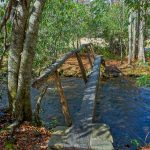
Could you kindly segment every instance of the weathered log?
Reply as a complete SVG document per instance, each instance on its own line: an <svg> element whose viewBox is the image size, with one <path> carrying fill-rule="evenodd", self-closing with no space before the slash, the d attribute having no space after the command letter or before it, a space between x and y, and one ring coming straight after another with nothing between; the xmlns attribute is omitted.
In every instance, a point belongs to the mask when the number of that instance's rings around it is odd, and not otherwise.
<svg viewBox="0 0 150 150"><path fill-rule="evenodd" d="M90 140L90 138L92 130L93 119L95 107L96 96L99 83L100 73L101 57L99 56L98 55L95 59L92 72L90 75L84 92L84 96L82 101L81 108L75 121L71 131L69 134L68 142L71 147L77 147L83 149L90 149L90 144L89 146ZM90 134L85 134L88 133Z"/></svg>
<svg viewBox="0 0 150 150"><path fill-rule="evenodd" d="M95 61L94 63L92 72L89 77L88 81L86 85L86 90L85 88L83 100L79 114L80 114L79 117L80 119L76 119L78 120L77 124L81 119L81 124L87 124L83 122L86 121L91 121L88 123L92 123L93 117L93 112L95 109L95 102L97 90L99 84L100 72L101 58L100 56L96 56Z"/></svg>
<svg viewBox="0 0 150 150"><path fill-rule="evenodd" d="M55 77L56 81L55 79L56 83L57 89L60 96L60 101L62 109L63 115L64 113L65 121L68 127L69 125L69 128L72 124L72 121L68 105L67 101L65 97L64 92L62 87L61 82L58 71L55 72Z"/></svg>
<svg viewBox="0 0 150 150"><path fill-rule="evenodd" d="M80 56L80 54L76 53L77 61L78 59L78 64L79 64L82 75L83 78L85 83L87 82L87 78L86 73L82 60Z"/></svg>
<svg viewBox="0 0 150 150"><path fill-rule="evenodd" d="M63 57L58 60L43 72L43 74L34 81L32 85L34 87L38 87L45 82L46 82L49 77L50 76L54 74L57 69L61 67L64 62L69 58L76 53L80 52L85 46L86 45L82 45L79 49L76 49L70 52L66 53Z"/></svg>

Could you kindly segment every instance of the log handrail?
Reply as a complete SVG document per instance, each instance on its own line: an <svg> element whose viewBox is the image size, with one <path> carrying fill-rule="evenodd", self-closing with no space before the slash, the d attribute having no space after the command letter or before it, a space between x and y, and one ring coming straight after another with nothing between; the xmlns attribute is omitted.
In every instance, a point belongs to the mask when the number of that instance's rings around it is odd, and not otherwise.
<svg viewBox="0 0 150 150"><path fill-rule="evenodd" d="M46 83L47 85L46 87L43 87L42 92L40 95L39 99L38 97L35 113L35 122L39 123L40 122L39 115L40 105L43 97L47 90L48 85L50 77L50 76L54 76L55 82L56 82L57 90L60 96L60 101L62 109L62 111L64 115L67 126L71 126L72 125L72 121L68 105L63 89L58 71L58 69L62 66L64 62L72 56L75 55L78 61L82 75L82 76L86 84L87 82L87 78L85 69L81 58L79 52L84 48L85 48L85 52L87 52L87 56L89 60L89 62L91 66L91 69L93 66L92 61L90 57L90 49L88 49L88 46L91 46L91 44L84 44L79 48L67 53L61 58L57 60L57 61L44 71L44 73L33 82L32 85L33 87L37 87L37 88L41 86L42 84Z"/></svg>
<svg viewBox="0 0 150 150"><path fill-rule="evenodd" d="M81 47L72 51L71 51L67 53L61 58L57 60L57 61L44 71L42 75L41 75L36 79L34 81L33 80L32 87L39 87L39 85L43 84L49 77L50 76L54 74L63 64L65 61L75 54L81 52L82 49L86 48L88 52L87 46L91 46L93 44L89 43L89 44L85 44L81 45Z"/></svg>

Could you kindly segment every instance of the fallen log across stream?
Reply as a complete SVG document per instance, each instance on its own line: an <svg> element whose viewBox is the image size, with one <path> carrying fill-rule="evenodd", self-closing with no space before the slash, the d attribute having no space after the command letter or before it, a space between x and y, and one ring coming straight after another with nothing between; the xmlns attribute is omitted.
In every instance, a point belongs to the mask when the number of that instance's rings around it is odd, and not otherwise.
<svg viewBox="0 0 150 150"><path fill-rule="evenodd" d="M64 130L63 134L54 134L51 138L49 144L49 150L112 150L114 149L112 145L113 140L109 130L108 126L104 124L94 124L93 121L95 108L96 96L99 83L100 73L100 68L102 57L100 56L96 56L94 63L92 72L87 82L86 87L84 93L83 101L81 107L81 108L76 119L74 123L71 127L66 130Z"/></svg>

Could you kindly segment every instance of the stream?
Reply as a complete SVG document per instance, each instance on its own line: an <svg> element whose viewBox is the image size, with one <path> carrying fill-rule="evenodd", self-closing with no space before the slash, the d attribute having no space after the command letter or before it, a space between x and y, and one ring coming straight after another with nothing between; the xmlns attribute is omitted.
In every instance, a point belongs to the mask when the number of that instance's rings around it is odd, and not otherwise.
<svg viewBox="0 0 150 150"><path fill-rule="evenodd" d="M95 122L98 123L105 123L110 126L111 133L114 139L114 145L115 149L124 150L128 149L133 150L136 148L132 145L145 144L150 143L150 88L143 88L145 87L137 88L134 84L132 78L117 77L119 78L110 79L106 81L100 81L100 85L98 91L96 103ZM52 83L44 97L42 102L41 113L40 115L44 125L49 128L54 127L58 125L65 125L64 118L61 111L61 107L59 101L59 96L57 92L53 83ZM62 78L62 83L64 90L65 94L67 98L71 114L74 120L76 119L76 115L80 108L82 101L85 85L82 79L78 78L74 78ZM4 90L0 104L0 109L8 105L7 90ZM32 89L32 109L34 109L36 100L39 94L39 91L35 89ZM0 116L4 115L0 111Z"/></svg>
<svg viewBox="0 0 150 150"><path fill-rule="evenodd" d="M98 92L96 110L96 117L95 122L102 123L100 122L105 123L110 126L111 132L114 139L114 145L115 149L123 150L127 149L131 150L133 149L134 150L136 145L142 145L150 143L150 88L138 88L133 84L133 80L128 78L121 77L119 78L111 79L106 82L101 82Z"/></svg>

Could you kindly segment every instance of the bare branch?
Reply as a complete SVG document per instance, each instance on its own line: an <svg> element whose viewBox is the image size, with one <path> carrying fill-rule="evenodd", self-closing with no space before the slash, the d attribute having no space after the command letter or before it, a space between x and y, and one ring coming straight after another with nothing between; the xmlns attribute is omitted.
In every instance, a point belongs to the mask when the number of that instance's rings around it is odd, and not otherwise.
<svg viewBox="0 0 150 150"><path fill-rule="evenodd" d="M7 4L5 13L3 18L0 24L0 33L2 29L3 28L10 17L11 12L13 4L15 0L9 0L8 4Z"/></svg>

